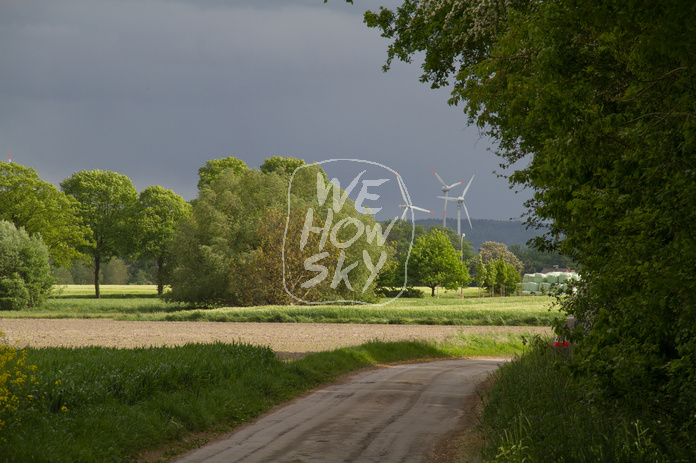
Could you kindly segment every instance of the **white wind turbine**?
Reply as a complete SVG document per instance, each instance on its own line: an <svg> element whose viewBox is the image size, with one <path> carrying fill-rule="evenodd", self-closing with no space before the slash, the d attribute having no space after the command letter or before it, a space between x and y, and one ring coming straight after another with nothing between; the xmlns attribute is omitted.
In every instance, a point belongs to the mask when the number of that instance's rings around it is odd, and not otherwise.
<svg viewBox="0 0 696 463"><path fill-rule="evenodd" d="M398 173L394 171L397 177L397 182L399 186L404 203L399 205L399 208L405 209L401 217L401 220L404 220L409 209L413 211L414 210L425 212L433 214L434 212L423 208L417 207L412 205L407 197L403 186L402 185L402 181Z"/></svg>
<svg viewBox="0 0 696 463"><path fill-rule="evenodd" d="M446 225L446 210L448 198L448 193L450 189L456 186L465 182L466 181L460 181L448 186L432 167L430 168L434 173L442 185L442 188L441 188L445 195L444 198L443 221L443 227L447 226Z"/></svg>
<svg viewBox="0 0 696 463"><path fill-rule="evenodd" d="M465 188L461 196L457 197L458 198L444 196L446 197L437 196L440 198L445 199L445 201L457 201L458 209L458 225L457 232L458 236L461 236L461 208L464 207L465 212L471 228L473 229L469 215L468 211L464 203L464 198L473 180L474 177L473 174L471 179Z"/></svg>

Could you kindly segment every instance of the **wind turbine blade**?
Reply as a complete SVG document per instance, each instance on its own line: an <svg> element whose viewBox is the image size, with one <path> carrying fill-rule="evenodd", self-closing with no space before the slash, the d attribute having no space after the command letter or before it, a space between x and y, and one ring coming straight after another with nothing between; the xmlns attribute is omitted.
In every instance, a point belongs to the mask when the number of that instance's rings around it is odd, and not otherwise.
<svg viewBox="0 0 696 463"><path fill-rule="evenodd" d="M448 189L448 190L454 187L463 183L465 183L465 181L459 181L461 182L457 182L447 187Z"/></svg>
<svg viewBox="0 0 696 463"><path fill-rule="evenodd" d="M405 220L406 215L409 209L408 206L404 206L404 211L401 217L401 220Z"/></svg>
<svg viewBox="0 0 696 463"><path fill-rule="evenodd" d="M468 221L471 229L473 229L468 211L464 203L462 203L462 205L464 208L467 218Z"/></svg>
<svg viewBox="0 0 696 463"><path fill-rule="evenodd" d="M437 198L444 199L446 201L458 201L458 198L452 197L452 198L440 196L437 196Z"/></svg>
<svg viewBox="0 0 696 463"><path fill-rule="evenodd" d="M442 180L442 179L432 167L431 168L431 169L434 173L443 186L447 187L446 183Z"/></svg>
<svg viewBox="0 0 696 463"><path fill-rule="evenodd" d="M395 170L395 172L397 178L397 182L399 186L404 203L408 204L409 202L407 199L404 189L401 183L401 179L398 173Z"/></svg>
<svg viewBox="0 0 696 463"><path fill-rule="evenodd" d="M409 208L411 209L429 213L433 214L435 213L431 211L426 209L414 206L410 206Z"/></svg>
<svg viewBox="0 0 696 463"><path fill-rule="evenodd" d="M474 175L472 175L472 177L467 185L464 190L461 196L459 197L463 199L472 183L474 178Z"/></svg>

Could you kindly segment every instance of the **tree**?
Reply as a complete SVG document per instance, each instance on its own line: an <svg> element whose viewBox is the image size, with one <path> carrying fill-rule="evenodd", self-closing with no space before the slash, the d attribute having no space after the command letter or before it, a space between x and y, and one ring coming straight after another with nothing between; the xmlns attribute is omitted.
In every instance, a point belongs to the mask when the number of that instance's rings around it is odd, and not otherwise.
<svg viewBox="0 0 696 463"><path fill-rule="evenodd" d="M431 225L427 230L438 230L447 235L451 242L453 247L460 253L460 259L464 261L471 261L475 256L471 242L468 241L457 234L456 231L449 227L443 227L440 225Z"/></svg>
<svg viewBox="0 0 696 463"><path fill-rule="evenodd" d="M597 391L612 397L632 397L645 408L645 413L664 416L652 439L684 441L693 430L696 411L696 330L694 302L696 298L696 243L693 239L696 221L696 200L696 114L693 84L696 79L696 20L691 0L665 2L592 0L493 2L443 0L426 2L406 0L399 9L365 13L367 25L382 29L383 36L394 39L388 50L387 68L394 58L408 61L416 52L424 52L422 80L437 88L453 82L450 104L461 104L470 121L499 142L497 151L505 165L524 165L510 176L512 184L532 188L535 196L529 202L529 226L548 225L548 232L534 243L537 249L565 254L580 266L582 279L574 296L564 299L563 308L589 328L573 350L578 369L596 380ZM675 460L693 460L693 446L679 445L673 456ZM668 420L662 410L671 410Z"/></svg>
<svg viewBox="0 0 696 463"><path fill-rule="evenodd" d="M317 200L318 183L327 181L325 174L319 166L308 166L297 171L292 180L285 174L276 172L263 173L249 168L240 175L230 170L222 172L218 178L200 190L198 198L192 201L192 217L179 223L172 245L173 255L170 298L177 301L216 305L226 304L241 305L276 302L287 299L285 294L272 294L286 291L277 269L282 269L283 252L294 263L289 270L302 277L308 275L295 265L300 257L307 257L299 248L301 239L285 232L285 224L278 215L282 212L286 216L290 205L290 224L296 224L296 213L312 222L302 222L300 230L304 231L304 227L322 229L331 208L331 242L352 242L337 255L344 254L345 269L349 269L349 283L344 279L328 281L330 290L321 285L308 292L298 291L294 296L308 295L313 299L320 296L329 300L358 300L367 302L373 300L376 282L365 264L351 267L354 262L364 262L366 251L374 264L382 260L382 251L375 241L369 242L364 229L377 227L371 215L358 213L352 200L348 199L340 210L333 211L330 200L319 204ZM315 269L326 265L327 274L335 276L340 260L332 259L334 249L328 246L323 249L316 248L310 257L326 251L328 255L311 262ZM349 236L355 233L355 226L362 231L354 242ZM312 232L309 236L307 253L317 234ZM297 232L299 227L293 227L288 232ZM309 264L303 259L303 266Z"/></svg>
<svg viewBox="0 0 696 463"><path fill-rule="evenodd" d="M164 276L164 266L168 256L169 248L176 225L191 215L191 206L183 198L172 191L159 186L151 186L140 192L138 205L139 223L141 228L139 249L139 253L143 258L155 260L157 266L156 279L159 295L163 294Z"/></svg>
<svg viewBox="0 0 696 463"><path fill-rule="evenodd" d="M108 262L101 266L102 274L100 281L102 281L108 285L125 285L128 283L130 276L129 268L123 260L119 258L113 258Z"/></svg>
<svg viewBox="0 0 696 463"><path fill-rule="evenodd" d="M41 180L35 170L15 163L0 163L0 219L9 221L19 228L24 228L31 236L40 235L44 243L48 246L51 259L55 265L64 266L79 258L83 257L77 249L86 244L89 231L81 222L78 213L78 204L73 198L66 195L51 184Z"/></svg>
<svg viewBox="0 0 696 463"><path fill-rule="evenodd" d="M295 157L285 157L273 156L273 157L265 159L265 161L260 167L260 172L267 173L275 172L282 175L292 175L295 170L299 167L306 164L304 160L293 158Z"/></svg>
<svg viewBox="0 0 696 463"><path fill-rule="evenodd" d="M519 272L513 265L506 262L502 256L498 259L489 263L495 266L495 284L500 290L500 295L502 296L515 294L517 287L517 283L521 281L521 277Z"/></svg>
<svg viewBox="0 0 696 463"><path fill-rule="evenodd" d="M230 170L237 175L241 175L247 168L246 163L238 158L231 157L221 159L217 159L206 161L205 165L198 170L199 177L199 181L197 185L199 190L206 186L210 186L213 181L218 178L223 171Z"/></svg>
<svg viewBox="0 0 696 463"><path fill-rule="evenodd" d="M562 268L568 268L572 263L567 257L555 252L545 252L530 248L519 246L521 245L511 245L509 249L523 264L522 273L534 273L539 272L545 268L552 268L555 266Z"/></svg>
<svg viewBox="0 0 696 463"><path fill-rule="evenodd" d="M417 239L409 256L407 266L407 277L409 282L425 286L431 288L431 296L435 297L435 288L440 285L448 289L454 289L468 285L470 278L468 270L460 260L460 256L452 245L450 240L442 231L435 229Z"/></svg>
<svg viewBox="0 0 696 463"><path fill-rule="evenodd" d="M89 246L82 246L81 251L92 256L95 293L96 298L100 298L100 274L101 264L107 262L113 257L130 254L134 249L134 233L136 229L136 217L137 191L128 177L111 171L92 170L78 172L61 182L61 187L65 193L75 198L79 204L79 214L84 224L88 226L91 232L91 241Z"/></svg>
<svg viewBox="0 0 696 463"><path fill-rule="evenodd" d="M484 288L486 284L487 272L486 267L482 260L481 256L478 257L475 268L475 279L476 283L479 288Z"/></svg>
<svg viewBox="0 0 696 463"><path fill-rule="evenodd" d="M483 243L479 248L479 256L481 257L484 264L493 261L500 259L502 257L504 261L514 266L519 273L522 270L523 264L513 253L508 250L506 244L488 241Z"/></svg>
<svg viewBox="0 0 696 463"><path fill-rule="evenodd" d="M53 283L50 266L48 249L39 236L30 237L24 229L18 229L11 222L0 220L0 310L20 310L41 305L51 290Z"/></svg>

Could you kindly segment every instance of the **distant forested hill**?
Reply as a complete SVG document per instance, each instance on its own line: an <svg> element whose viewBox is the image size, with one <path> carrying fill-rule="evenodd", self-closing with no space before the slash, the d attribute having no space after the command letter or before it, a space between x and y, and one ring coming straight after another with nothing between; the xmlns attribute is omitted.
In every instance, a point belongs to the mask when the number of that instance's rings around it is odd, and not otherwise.
<svg viewBox="0 0 696 463"><path fill-rule="evenodd" d="M478 249L483 242L492 241L503 243L509 246L517 244L527 248L527 241L533 237L542 235L541 231L530 229L526 229L522 221L511 221L480 219L472 219L472 223L473 229L469 227L469 223L464 218L462 221L462 233L466 234L465 239L473 244L474 251L478 253ZM433 225L442 225L441 219L422 219L415 221L415 224L423 226L427 228ZM447 218L447 226L457 231L457 222L456 218Z"/></svg>

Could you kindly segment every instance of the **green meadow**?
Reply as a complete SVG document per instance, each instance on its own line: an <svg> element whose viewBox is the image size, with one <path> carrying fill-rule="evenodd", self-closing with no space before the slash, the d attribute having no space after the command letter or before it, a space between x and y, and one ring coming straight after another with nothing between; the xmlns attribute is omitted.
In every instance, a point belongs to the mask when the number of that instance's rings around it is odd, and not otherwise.
<svg viewBox="0 0 696 463"><path fill-rule="evenodd" d="M461 325L536 326L551 326L554 320L561 316L553 306L554 299L544 296L479 297L477 288L466 288L463 293L455 291L439 291L438 297L383 299L380 305L315 305L202 308L187 305L167 303L158 298L155 286L101 286L102 298L98 300L93 297L93 286L70 285L58 288L43 307L19 312L1 312L0 317L49 318L106 318L118 320L145 321L194 321L249 322L323 323Z"/></svg>
<svg viewBox="0 0 696 463"><path fill-rule="evenodd" d="M372 342L359 346L316 353L295 361L280 361L268 347L239 344L190 344L183 346L128 349L99 347L67 348L25 348L26 362L6 364L18 371L34 364L37 370L26 373L34 378L11 390L22 406L0 413L0 461L43 461L70 462L133 461L154 450L158 461L164 461L257 417L274 406L325 383L335 381L340 375L373 365L427 359L483 356L516 357L524 353L529 335L504 333L453 336L445 342ZM32 310L0 312L0 317L53 318L104 318L122 320L271 322L394 323L472 325L521 325L548 326L559 315L548 297L480 298L475 288L461 292L441 291L436 298L400 299L381 306L279 306L207 309L166 303L157 297L155 286L102 286L102 299L94 299L92 286L65 286L57 289L44 307Z"/></svg>

